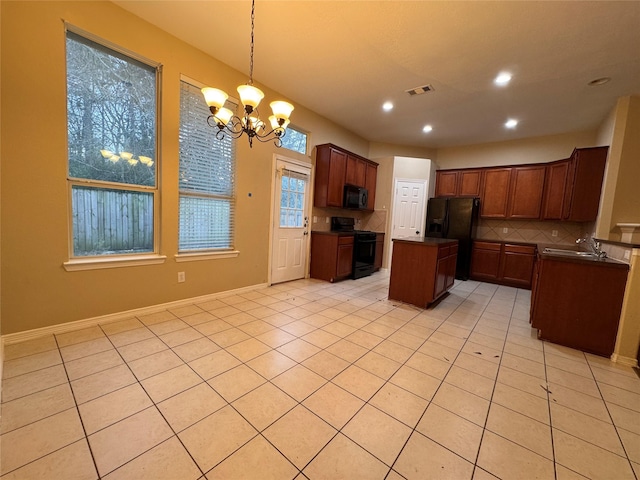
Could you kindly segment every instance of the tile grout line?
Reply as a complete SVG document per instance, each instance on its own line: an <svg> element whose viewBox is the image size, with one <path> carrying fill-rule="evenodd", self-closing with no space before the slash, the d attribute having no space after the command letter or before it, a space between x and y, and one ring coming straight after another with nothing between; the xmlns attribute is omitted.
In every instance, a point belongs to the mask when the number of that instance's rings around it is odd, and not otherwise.
<svg viewBox="0 0 640 480"><path fill-rule="evenodd" d="M412 429L410 434L393 461L391 467L390 472L393 471L398 474L393 468L410 440L416 432L421 435L424 435L420 432L416 430L429 407L433 403L433 399L436 396L442 385L445 381L446 377L451 370L467 342L473 330L473 329L469 331L469 335L463 339L465 340L463 343L455 357L451 362L449 367L439 384L421 415ZM437 332L440 327L446 323L446 322L464 302L464 299L441 323L437 329L425 340L421 346L435 333ZM425 437L461 458L465 461L467 460L443 445L425 436ZM473 291L466 293L465 300L472 294L475 289ZM489 300L482 310L484 312L491 301ZM480 318L482 314L480 314L474 324L474 328ZM490 298L494 298L495 292L493 293ZM475 469L475 463L472 472L472 476ZM419 350L415 349L414 354Z"/></svg>
<svg viewBox="0 0 640 480"><path fill-rule="evenodd" d="M637 480L638 476L633 466L633 463L630 457L626 447L623 441L619 431L620 427L616 424L610 411L608 404L603 395L598 381L594 374L594 373L591 365L585 355L585 359L589 368L591 372L597 388L603 402L608 415L616 432L616 435L625 454L626 459L628 463L632 473ZM601 448L597 445L594 446Z"/></svg>

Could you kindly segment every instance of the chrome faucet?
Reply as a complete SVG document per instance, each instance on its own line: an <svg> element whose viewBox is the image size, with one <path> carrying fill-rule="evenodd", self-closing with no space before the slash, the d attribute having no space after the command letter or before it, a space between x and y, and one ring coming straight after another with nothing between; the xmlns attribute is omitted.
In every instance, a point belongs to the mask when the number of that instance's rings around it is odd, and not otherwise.
<svg viewBox="0 0 640 480"><path fill-rule="evenodd" d="M575 244L580 244L584 243L588 245L591 249L595 255L596 255L600 258L606 258L607 254L606 252L602 251L600 242L589 236L585 236L587 237L577 239Z"/></svg>

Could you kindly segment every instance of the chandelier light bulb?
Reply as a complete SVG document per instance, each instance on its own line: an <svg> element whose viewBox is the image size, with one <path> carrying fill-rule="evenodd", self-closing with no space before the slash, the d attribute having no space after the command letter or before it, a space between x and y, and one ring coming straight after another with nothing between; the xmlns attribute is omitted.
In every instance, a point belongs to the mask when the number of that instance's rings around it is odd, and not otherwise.
<svg viewBox="0 0 640 480"><path fill-rule="evenodd" d="M514 119L510 119L505 122L505 127L510 129L514 129L518 124L518 121Z"/></svg>
<svg viewBox="0 0 640 480"><path fill-rule="evenodd" d="M423 130L424 133L428 133L432 131L433 129L434 128L430 125L425 125L422 130Z"/></svg>
<svg viewBox="0 0 640 480"><path fill-rule="evenodd" d="M208 87L200 89L203 94L206 102L209 107L213 107L219 109L223 107L228 97L228 95L223 91L219 89Z"/></svg>
<svg viewBox="0 0 640 480"><path fill-rule="evenodd" d="M216 119L223 125L224 125L228 124L231 119L232 115L233 117L233 113L230 109L223 107L218 110L218 111L215 115Z"/></svg>
<svg viewBox="0 0 640 480"><path fill-rule="evenodd" d="M393 103L389 101L388 101L384 103L382 107L384 111L391 111L394 107Z"/></svg>
<svg viewBox="0 0 640 480"><path fill-rule="evenodd" d="M276 118L281 118L285 120L288 120L291 114L294 109L293 105L287 102L283 101L274 101L270 103L273 114Z"/></svg>
<svg viewBox="0 0 640 480"><path fill-rule="evenodd" d="M237 87L237 88L242 104L246 107L251 107L252 109L256 109L261 101L264 97L264 93L259 89L251 85L241 85Z"/></svg>

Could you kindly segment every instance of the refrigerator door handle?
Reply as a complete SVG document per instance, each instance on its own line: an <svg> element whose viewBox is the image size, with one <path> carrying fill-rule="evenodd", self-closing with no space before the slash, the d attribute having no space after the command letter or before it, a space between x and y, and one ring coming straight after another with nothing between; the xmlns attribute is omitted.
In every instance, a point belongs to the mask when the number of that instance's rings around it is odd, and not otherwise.
<svg viewBox="0 0 640 480"><path fill-rule="evenodd" d="M446 238L448 237L449 225L449 218L450 216L448 210L447 213L444 219L442 233L442 238Z"/></svg>

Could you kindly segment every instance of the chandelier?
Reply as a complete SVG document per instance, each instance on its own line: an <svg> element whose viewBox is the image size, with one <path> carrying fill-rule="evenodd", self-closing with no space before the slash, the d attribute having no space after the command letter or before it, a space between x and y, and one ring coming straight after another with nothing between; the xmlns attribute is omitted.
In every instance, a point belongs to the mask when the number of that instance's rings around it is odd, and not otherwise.
<svg viewBox="0 0 640 480"><path fill-rule="evenodd" d="M203 88L202 92L212 114L207 119L207 123L212 127L217 128L216 138L222 140L227 134L234 139L246 134L251 148L254 137L261 142L274 141L276 147L282 147L281 139L286 133L286 129L289 123L289 117L294 108L290 103L283 101L274 101L270 103L273 115L269 116L270 129L259 117L258 106L265 94L259 89L253 86L254 21L255 13L255 0L252 0L251 19L251 35L249 80L248 84L238 86L237 90L244 108L243 117L236 116L230 109L223 107L228 97L223 90L207 87Z"/></svg>

